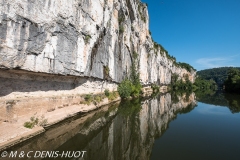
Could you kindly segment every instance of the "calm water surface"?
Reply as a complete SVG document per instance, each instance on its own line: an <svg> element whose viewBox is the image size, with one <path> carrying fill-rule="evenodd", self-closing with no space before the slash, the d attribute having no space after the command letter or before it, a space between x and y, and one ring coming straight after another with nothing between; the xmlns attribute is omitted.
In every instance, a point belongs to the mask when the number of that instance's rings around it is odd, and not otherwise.
<svg viewBox="0 0 240 160"><path fill-rule="evenodd" d="M149 159L166 160L222 160L240 160L240 95L228 95L220 93L202 94L179 94L181 95L167 93L150 99L126 101L92 112L84 116L75 117L53 127L40 136L32 139L30 141L10 149L19 151L40 150L51 151L49 150L62 151L87 151L82 159L87 160L145 160Z"/></svg>
<svg viewBox="0 0 240 160"><path fill-rule="evenodd" d="M182 114L178 115L176 120L170 123L169 127L165 134L160 138L156 139L152 151L151 159L165 159L198 160L206 159L213 160L225 160L229 159L234 160L239 160L240 158L240 113L232 113L230 109L226 106L220 106L214 103L212 104L202 103L200 98L197 106L190 112L186 114ZM240 97L235 100L237 106L234 107L239 108L239 104ZM211 98L215 99L213 96Z"/></svg>

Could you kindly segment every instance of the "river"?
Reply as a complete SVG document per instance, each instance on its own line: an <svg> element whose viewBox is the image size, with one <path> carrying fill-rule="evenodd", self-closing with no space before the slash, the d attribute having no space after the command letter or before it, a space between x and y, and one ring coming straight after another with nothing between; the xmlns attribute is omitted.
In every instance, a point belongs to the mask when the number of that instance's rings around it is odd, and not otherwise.
<svg viewBox="0 0 240 160"><path fill-rule="evenodd" d="M85 115L81 115L69 119L46 130L46 132L19 145L9 149L8 151L15 151L27 153L31 150L32 157L37 156L33 159L41 159L39 155L35 155L37 151L53 151L73 153L77 151L85 151L82 158L64 158L59 156L55 159L73 159L96 160L146 160L150 159L155 160L201 160L235 160L239 159L240 155L239 149L240 147L240 95L233 95L221 93L193 93L189 94L183 93L167 93L145 99L125 100L120 103L116 103ZM67 156L71 157L71 153Z"/></svg>

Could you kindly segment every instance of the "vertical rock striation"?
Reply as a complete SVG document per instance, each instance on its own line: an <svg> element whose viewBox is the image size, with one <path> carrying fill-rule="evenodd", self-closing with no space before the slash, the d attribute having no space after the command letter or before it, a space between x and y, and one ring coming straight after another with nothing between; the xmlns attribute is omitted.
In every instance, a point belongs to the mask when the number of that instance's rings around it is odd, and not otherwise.
<svg viewBox="0 0 240 160"><path fill-rule="evenodd" d="M34 72L40 72L50 74L69 75L83 77L91 77L116 82L120 82L125 78L130 75L131 65L136 65L140 74L140 78L143 84L157 83L162 84L169 84L171 80L171 75L175 73L182 77L189 75L189 80L194 81L195 71L189 72L185 69L178 66L173 58L169 57L167 52L153 41L149 32L149 19L147 5L137 0L0 0L0 68L5 69L19 69Z"/></svg>

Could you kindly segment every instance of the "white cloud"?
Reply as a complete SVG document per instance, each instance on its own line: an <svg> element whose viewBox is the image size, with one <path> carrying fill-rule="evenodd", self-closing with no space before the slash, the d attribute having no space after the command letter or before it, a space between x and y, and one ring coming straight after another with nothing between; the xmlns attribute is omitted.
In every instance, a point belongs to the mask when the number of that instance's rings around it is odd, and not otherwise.
<svg viewBox="0 0 240 160"><path fill-rule="evenodd" d="M201 58L196 61L197 64L199 64L198 68L204 69L211 68L215 68L228 66L232 66L232 67L234 66L233 62L235 58L239 56L240 55L233 55L235 56L223 57L207 58Z"/></svg>
<svg viewBox="0 0 240 160"><path fill-rule="evenodd" d="M200 58L202 59L197 59L199 60L195 61L203 67L212 68L219 67L221 63L222 64L224 62L225 62L229 59L219 58Z"/></svg>

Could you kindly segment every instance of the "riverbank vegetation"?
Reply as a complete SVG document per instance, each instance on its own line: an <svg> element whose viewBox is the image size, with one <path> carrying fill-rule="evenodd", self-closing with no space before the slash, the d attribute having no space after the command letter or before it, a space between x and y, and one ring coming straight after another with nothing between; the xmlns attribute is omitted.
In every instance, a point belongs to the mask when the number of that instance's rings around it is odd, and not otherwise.
<svg viewBox="0 0 240 160"><path fill-rule="evenodd" d="M171 84L170 87L173 91L183 90L187 91L204 90L216 90L217 88L216 82L211 79L212 80L206 80L199 77L196 78L194 83L192 83L189 79L188 75L185 76L184 79L179 79L179 76L176 74L172 74L171 80Z"/></svg>
<svg viewBox="0 0 240 160"><path fill-rule="evenodd" d="M215 81L211 79L210 80L206 80L200 77L198 77L195 79L194 86L195 90L217 90L217 85Z"/></svg>
<svg viewBox="0 0 240 160"><path fill-rule="evenodd" d="M118 89L117 89L120 96L120 97L125 98L129 98L130 96L135 97L139 97L141 93L141 89L142 87L140 83L137 83L137 84L132 81L128 79L123 80L120 84L119 83Z"/></svg>
<svg viewBox="0 0 240 160"><path fill-rule="evenodd" d="M203 81L208 81L208 80L212 82L213 81L216 83L219 88L223 88L224 89L228 92L231 92L240 93L240 68L238 67L219 67L221 68L216 68L208 69L200 71L197 72L198 77Z"/></svg>
<svg viewBox="0 0 240 160"><path fill-rule="evenodd" d="M240 71L240 68L238 67L235 68L231 67L222 67L218 68L215 68L202 70L197 72L197 75L203 79L208 80L212 79L213 80L217 83L218 87L221 87L222 88L226 79L228 79L228 75L230 70L232 69L236 69Z"/></svg>
<svg viewBox="0 0 240 160"><path fill-rule="evenodd" d="M229 70L227 79L226 80L224 83L225 89L227 92L231 92L240 93L240 70L236 68L233 68Z"/></svg>
<svg viewBox="0 0 240 160"><path fill-rule="evenodd" d="M189 79L188 75L185 76L183 81L181 78L180 79L178 75L174 73L173 75L172 73L171 79L171 83L169 87L171 91L172 89L173 91L182 90L192 90L193 86L192 82Z"/></svg>
<svg viewBox="0 0 240 160"><path fill-rule="evenodd" d="M127 78L122 81L119 85L117 89L120 96L120 97L124 98L135 97L139 97L142 92L142 90L141 92L142 86L140 82L139 74L136 68L135 62L136 58L134 58L133 65L132 63L130 78ZM138 53L134 52L133 51L133 55L135 55ZM136 55L135 57L137 57Z"/></svg>
<svg viewBox="0 0 240 160"><path fill-rule="evenodd" d="M33 116L29 119L31 120L24 123L24 127L31 129L35 126L43 126L47 124L47 119L44 118L44 116L43 114L40 118L35 115Z"/></svg>
<svg viewBox="0 0 240 160"><path fill-rule="evenodd" d="M94 105L98 105L101 101L102 103L103 99L108 98L109 101L113 101L114 100L118 97L119 97L118 93L114 91L112 92L110 92L107 88L104 92L104 94L98 94L94 95L92 94L88 94L84 95L84 100L79 103L84 104L90 105L92 102Z"/></svg>

